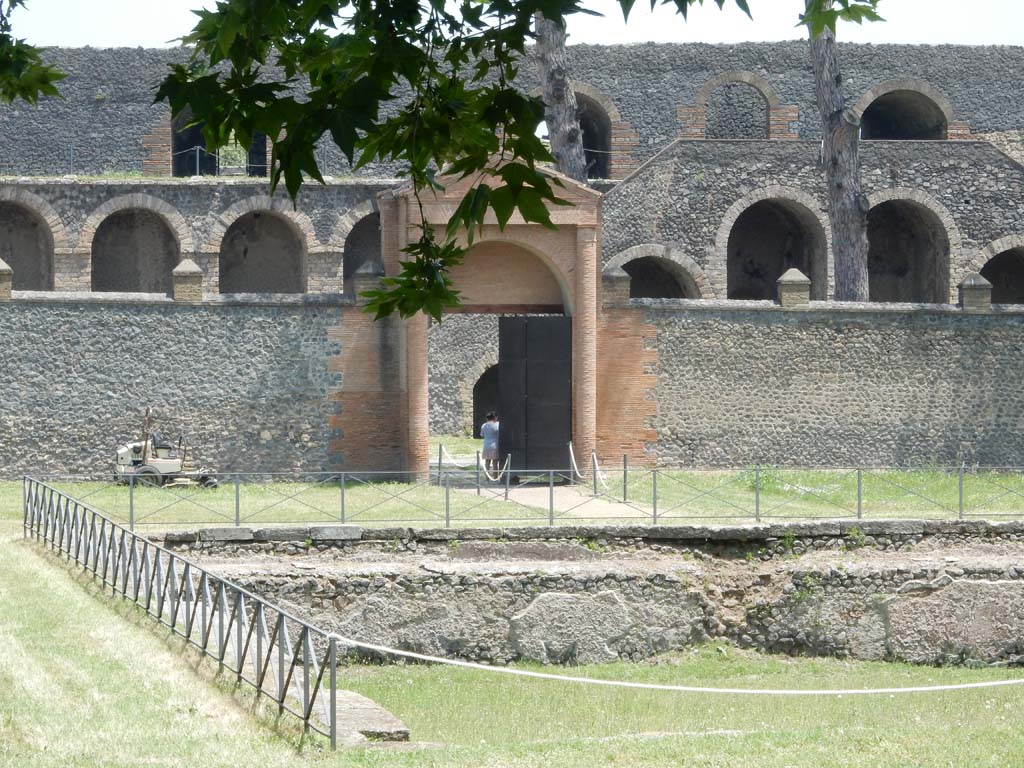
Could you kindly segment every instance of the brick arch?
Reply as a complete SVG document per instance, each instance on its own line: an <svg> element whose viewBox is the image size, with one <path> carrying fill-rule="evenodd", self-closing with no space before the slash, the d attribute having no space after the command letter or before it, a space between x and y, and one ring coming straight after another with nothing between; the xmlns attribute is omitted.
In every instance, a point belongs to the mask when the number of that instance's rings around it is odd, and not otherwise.
<svg viewBox="0 0 1024 768"><path fill-rule="evenodd" d="M535 257L550 273L559 287L562 299L563 310L566 316L572 316L574 312L574 294L571 287L573 283L574 275L566 274L553 259L531 243L517 237L513 233L505 232L490 233L485 237L475 240L470 250L478 246L498 243L515 247Z"/></svg>
<svg viewBox="0 0 1024 768"><path fill-rule="evenodd" d="M944 115L947 123L947 130L955 121L953 108L947 98L929 82L920 78L910 77L890 79L877 83L866 91L850 109L860 119L864 111L879 97L891 92L900 90L913 91L921 94L932 100Z"/></svg>
<svg viewBox="0 0 1024 768"><path fill-rule="evenodd" d="M70 246L67 229L62 219L55 209L43 198L33 193L23 189L8 187L0 187L0 202L6 202L21 206L40 217L48 226L52 238L54 255L70 252Z"/></svg>
<svg viewBox="0 0 1024 768"><path fill-rule="evenodd" d="M306 255L324 252L328 249L321 245L311 220L305 213L294 210L289 201L264 195L256 195L234 203L217 216L206 241L201 248L202 253L219 254L223 239L231 225L247 213L270 212L276 214L289 223L299 237Z"/></svg>
<svg viewBox="0 0 1024 768"><path fill-rule="evenodd" d="M347 211L339 217L333 228L326 247L333 252L339 252L343 251L347 238L356 224L369 215L380 211L375 199L367 199Z"/></svg>
<svg viewBox="0 0 1024 768"><path fill-rule="evenodd" d="M163 219L175 236L180 252L186 254L194 252L194 243L191 231L182 215L173 206L161 199L145 193L133 193L112 198L99 206L89 215L79 231L76 249L81 252L91 251L92 242L99 227L109 216L120 211L131 209L140 209L153 212Z"/></svg>
<svg viewBox="0 0 1024 768"><path fill-rule="evenodd" d="M670 261L686 274L691 284L695 287L700 299L710 299L715 298L715 292L703 269L690 257L678 249L662 244L648 243L630 247L612 257L603 268L603 273L608 274L618 272L626 264L636 259L648 257Z"/></svg>
<svg viewBox="0 0 1024 768"><path fill-rule="evenodd" d="M720 223L713 243L709 248L709 270L717 295L724 297L728 295L727 271L729 238L735 224L740 215L756 203L771 200L796 203L812 214L820 226L825 238L825 247L827 294L832 294L834 264L833 259L831 224L827 214L827 206L817 198L802 189L780 185L770 185L753 191L736 200L727 210Z"/></svg>
<svg viewBox="0 0 1024 768"><path fill-rule="evenodd" d="M731 83L743 83L749 85L759 91L765 99L769 109L779 109L783 104L774 88L767 79L753 72L745 70L730 70L721 73L711 78L702 85L695 97L695 103L698 108L706 109L708 100L713 92L723 85Z"/></svg>

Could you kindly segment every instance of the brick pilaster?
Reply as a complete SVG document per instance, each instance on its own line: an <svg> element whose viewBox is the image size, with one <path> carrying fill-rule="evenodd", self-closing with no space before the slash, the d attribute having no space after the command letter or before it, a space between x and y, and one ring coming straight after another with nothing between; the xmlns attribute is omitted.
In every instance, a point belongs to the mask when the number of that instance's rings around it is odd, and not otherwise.
<svg viewBox="0 0 1024 768"><path fill-rule="evenodd" d="M783 105L769 109L769 123L768 138L774 140L799 140L797 127L800 117L800 110L798 105Z"/></svg>
<svg viewBox="0 0 1024 768"><path fill-rule="evenodd" d="M702 107L679 105L677 109L677 115L680 125L679 138L686 140L702 140L706 138L706 109Z"/></svg>
<svg viewBox="0 0 1024 768"><path fill-rule="evenodd" d="M172 125L170 113L165 111L154 123L150 132L142 137L142 144L145 151L142 171L144 176L168 177L172 176Z"/></svg>
<svg viewBox="0 0 1024 768"><path fill-rule="evenodd" d="M573 319L573 408L574 420L573 435L574 451L582 470L586 474L591 452L596 448L597 402L597 253L598 246L597 229L593 227L578 227L577 232L575 300L576 304Z"/></svg>
<svg viewBox="0 0 1024 768"><path fill-rule="evenodd" d="M639 164L636 158L636 151L639 145L639 136L630 123L625 121L611 123L611 154L609 160L609 178L617 180L624 179L637 168Z"/></svg>
<svg viewBox="0 0 1024 768"><path fill-rule="evenodd" d="M953 121L948 124L947 129L947 139L952 140L970 140L973 138L969 124L964 121Z"/></svg>

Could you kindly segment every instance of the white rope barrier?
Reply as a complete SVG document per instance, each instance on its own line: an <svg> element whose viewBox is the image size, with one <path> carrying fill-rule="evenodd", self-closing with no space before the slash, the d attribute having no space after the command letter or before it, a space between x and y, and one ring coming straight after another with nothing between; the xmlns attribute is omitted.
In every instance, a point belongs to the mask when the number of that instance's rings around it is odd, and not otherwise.
<svg viewBox="0 0 1024 768"><path fill-rule="evenodd" d="M578 467L575 457L572 443L571 440L568 444L571 463L571 469L574 475L574 478L577 478L582 481L584 478Z"/></svg>
<svg viewBox="0 0 1024 768"><path fill-rule="evenodd" d="M504 476L509 469L510 459L511 461L511 455L507 455L505 463L496 476L492 476L488 470L485 462L482 468L487 479L492 482L499 482Z"/></svg>
<svg viewBox="0 0 1024 768"><path fill-rule="evenodd" d="M606 492L610 489L606 480L607 474L601 470L598 461L596 450L593 454L593 466L597 477Z"/></svg>
<svg viewBox="0 0 1024 768"><path fill-rule="evenodd" d="M580 684L621 688L688 693L760 696L839 696L892 695L982 689L1024 685L1024 679L988 681L968 683L899 687L855 689L777 689L725 688L645 683L553 674L507 667L500 667L428 655L355 640L335 634L338 643L393 656L499 674Z"/></svg>

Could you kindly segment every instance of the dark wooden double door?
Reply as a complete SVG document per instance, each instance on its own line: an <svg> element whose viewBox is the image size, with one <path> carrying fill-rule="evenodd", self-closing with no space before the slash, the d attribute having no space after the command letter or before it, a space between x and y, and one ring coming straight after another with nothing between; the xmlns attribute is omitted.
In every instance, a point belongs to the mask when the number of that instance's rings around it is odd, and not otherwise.
<svg viewBox="0 0 1024 768"><path fill-rule="evenodd" d="M501 425L499 435L500 454L502 460L511 453L511 469L518 470L568 469L570 464L568 445L572 436L572 318L561 316L504 316L499 319L499 413Z"/></svg>

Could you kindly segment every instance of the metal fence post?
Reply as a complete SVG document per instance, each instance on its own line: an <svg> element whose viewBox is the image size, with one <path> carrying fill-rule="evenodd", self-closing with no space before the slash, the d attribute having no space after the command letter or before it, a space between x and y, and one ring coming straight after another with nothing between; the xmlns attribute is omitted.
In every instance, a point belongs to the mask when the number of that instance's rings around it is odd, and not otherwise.
<svg viewBox="0 0 1024 768"><path fill-rule="evenodd" d="M28 538L29 513L28 490L28 480L27 476L23 476L23 537Z"/></svg>
<svg viewBox="0 0 1024 768"><path fill-rule="evenodd" d="M554 470L549 470L549 525L554 526Z"/></svg>
<svg viewBox="0 0 1024 768"><path fill-rule="evenodd" d="M441 471L443 460L443 444L439 442L438 449L437 479L437 484L439 488L441 485Z"/></svg>
<svg viewBox="0 0 1024 768"><path fill-rule="evenodd" d="M760 523L760 468L755 466L755 521Z"/></svg>
<svg viewBox="0 0 1024 768"><path fill-rule="evenodd" d="M340 477L340 521L344 524L346 520L346 486L345 473L343 472Z"/></svg>
<svg viewBox="0 0 1024 768"><path fill-rule="evenodd" d="M508 454L505 466L505 487L504 498L507 502L509 498L511 470L511 454Z"/></svg>
<svg viewBox="0 0 1024 768"><path fill-rule="evenodd" d="M240 481L238 475L234 475L235 504L235 527L240 527Z"/></svg>
<svg viewBox="0 0 1024 768"><path fill-rule="evenodd" d="M450 529L450 501L451 479L450 474L447 474L445 484L445 527Z"/></svg>
<svg viewBox="0 0 1024 768"><path fill-rule="evenodd" d="M858 468L857 471L857 518L860 519L863 517L863 497L862 484L863 476L862 469Z"/></svg>
<svg viewBox="0 0 1024 768"><path fill-rule="evenodd" d="M134 532L134 498L135 476L130 474L129 479L129 529Z"/></svg>
<svg viewBox="0 0 1024 768"><path fill-rule="evenodd" d="M337 749L337 700L336 696L337 686L337 643L336 638L332 636L329 641L329 663L330 667L329 680L329 693L330 697L329 708L329 718L330 746L332 751Z"/></svg>
<svg viewBox="0 0 1024 768"><path fill-rule="evenodd" d="M965 513L964 504L964 467L962 463L959 468L958 477L958 491L959 513L959 517L962 521Z"/></svg>
<svg viewBox="0 0 1024 768"><path fill-rule="evenodd" d="M480 478L481 466L481 455L479 449L476 453L476 465L475 474L477 494L479 496L481 493L481 486Z"/></svg>
<svg viewBox="0 0 1024 768"><path fill-rule="evenodd" d="M657 469L655 468L651 470L652 480L652 508L653 512L652 519L652 524L657 525L658 512L657 501Z"/></svg>
<svg viewBox="0 0 1024 768"><path fill-rule="evenodd" d="M628 499L628 456L624 452L623 457L623 503L627 503Z"/></svg>

